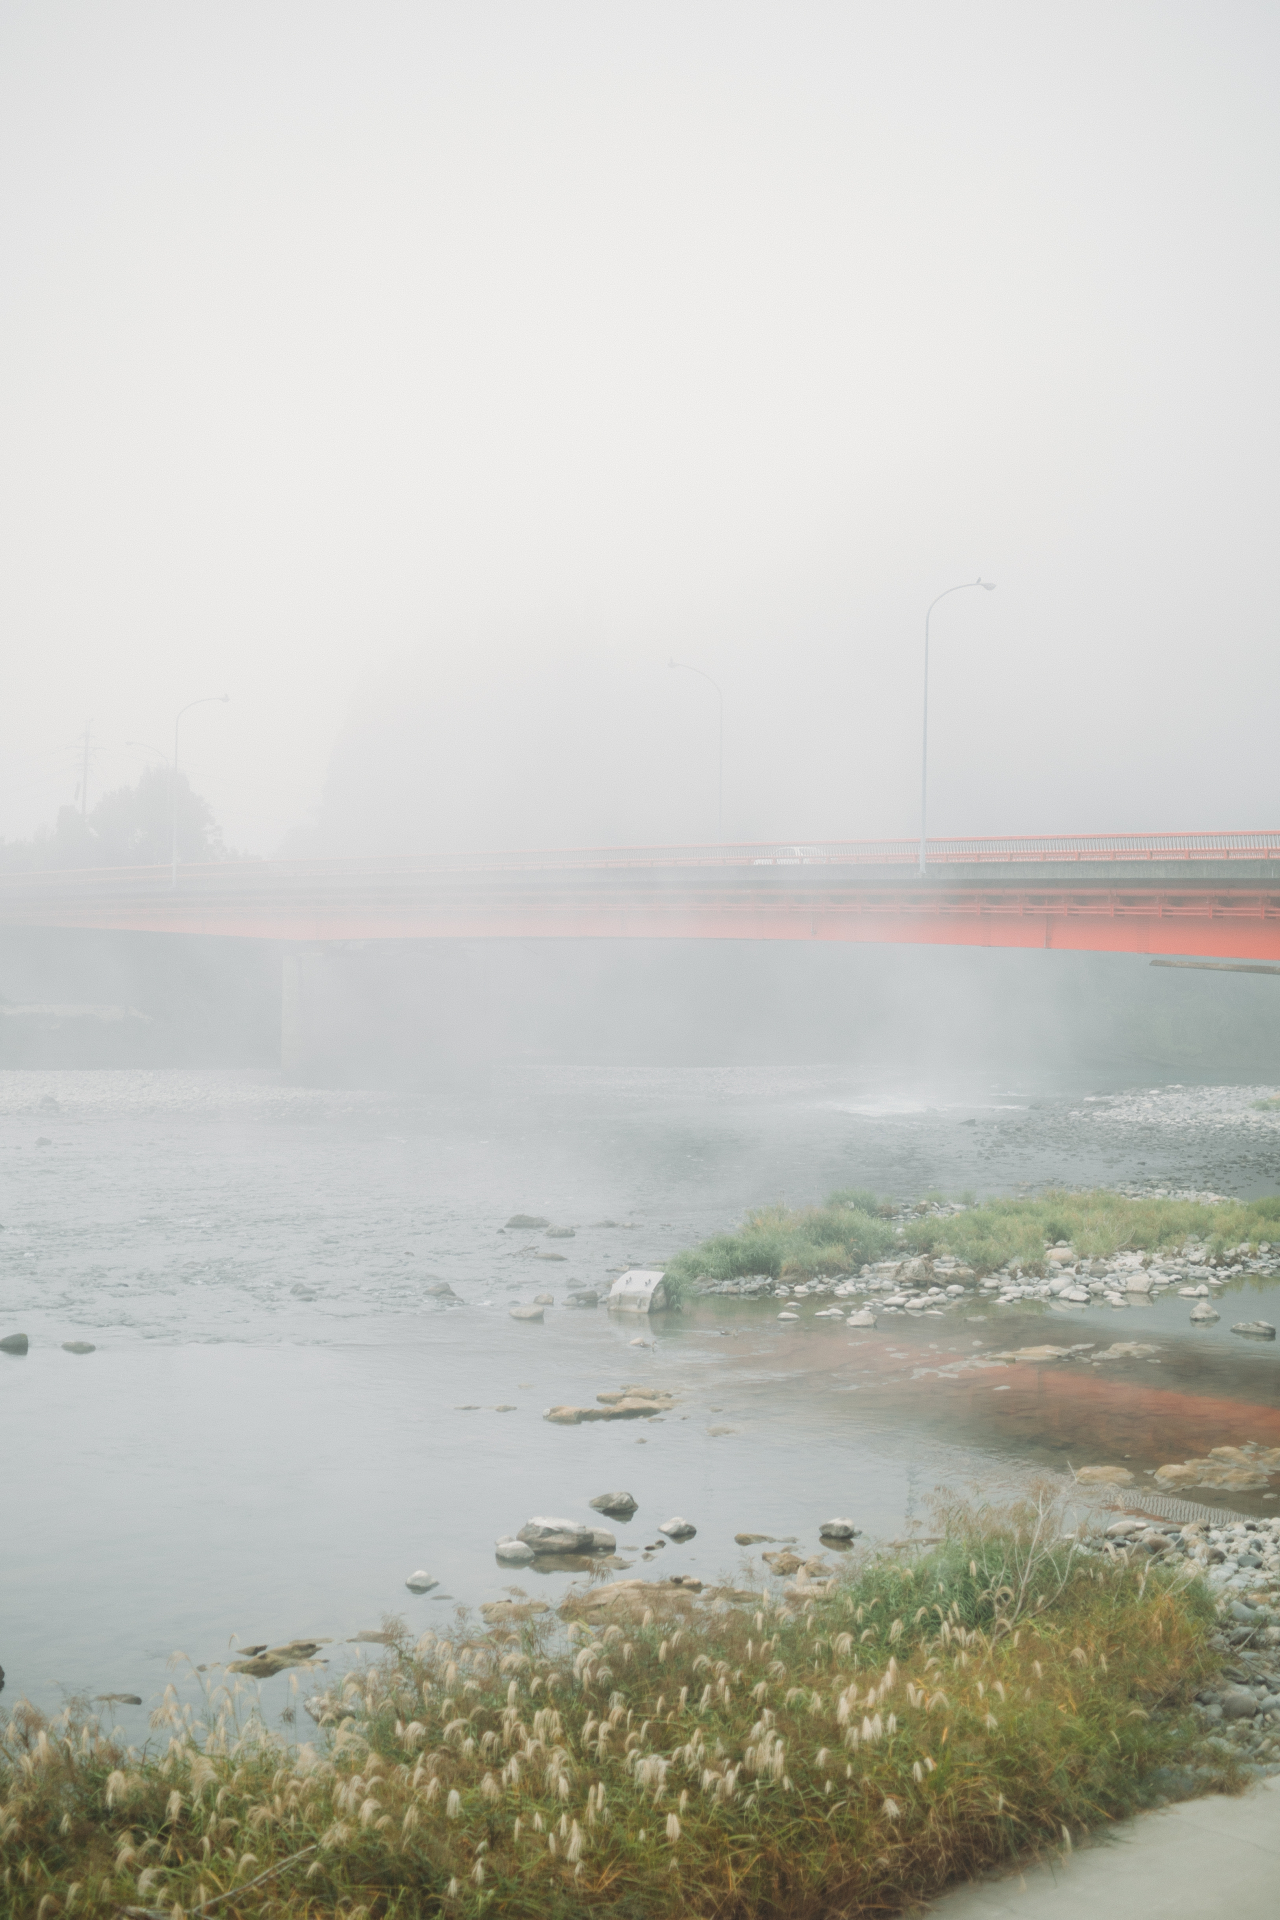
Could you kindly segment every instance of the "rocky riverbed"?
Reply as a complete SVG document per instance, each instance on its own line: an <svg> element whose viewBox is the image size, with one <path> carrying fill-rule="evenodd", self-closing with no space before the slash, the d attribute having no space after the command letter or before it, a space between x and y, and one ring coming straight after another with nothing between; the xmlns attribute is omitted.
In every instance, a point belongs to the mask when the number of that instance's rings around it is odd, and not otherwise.
<svg viewBox="0 0 1280 1920"><path fill-rule="evenodd" d="M1254 1774L1280 1774L1280 1519L1173 1522L1142 1515L1125 1515L1085 1532L1081 1551L1092 1556L1141 1560L1203 1580L1215 1596L1220 1625L1211 1643L1226 1656L1221 1680L1197 1694L1197 1709L1205 1728L1205 1758L1211 1767L1214 1751L1232 1755Z"/></svg>

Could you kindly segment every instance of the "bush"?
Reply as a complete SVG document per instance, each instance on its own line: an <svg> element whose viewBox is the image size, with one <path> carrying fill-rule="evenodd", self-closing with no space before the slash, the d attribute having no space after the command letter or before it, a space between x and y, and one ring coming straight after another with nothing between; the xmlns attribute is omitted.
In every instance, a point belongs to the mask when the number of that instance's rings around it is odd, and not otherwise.
<svg viewBox="0 0 1280 1920"><path fill-rule="evenodd" d="M667 1268L671 1290L678 1298L700 1275L720 1279L752 1274L794 1277L857 1272L860 1265L893 1255L952 1254L981 1274L1015 1263L1026 1269L1042 1270L1046 1248L1064 1239L1083 1257L1108 1257L1122 1250L1174 1250L1191 1238L1207 1241L1216 1257L1233 1245L1280 1237L1280 1195L1247 1202L1208 1203L1136 1198L1108 1190L1052 1191L1037 1198L996 1198L944 1216L904 1214L897 1229L885 1215L891 1205L862 1190L839 1190L820 1208L793 1210L779 1206L752 1212L740 1233L720 1235L675 1258Z"/></svg>

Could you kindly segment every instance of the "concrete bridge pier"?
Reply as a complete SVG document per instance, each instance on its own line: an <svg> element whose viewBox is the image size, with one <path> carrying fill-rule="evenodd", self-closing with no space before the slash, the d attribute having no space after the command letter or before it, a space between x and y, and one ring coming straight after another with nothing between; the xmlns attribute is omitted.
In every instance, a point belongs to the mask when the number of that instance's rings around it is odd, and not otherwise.
<svg viewBox="0 0 1280 1920"><path fill-rule="evenodd" d="M285 947L282 957L281 1044L281 1067L288 1077L308 1077L319 1068L323 1052L323 1009L327 994L328 955L324 945Z"/></svg>

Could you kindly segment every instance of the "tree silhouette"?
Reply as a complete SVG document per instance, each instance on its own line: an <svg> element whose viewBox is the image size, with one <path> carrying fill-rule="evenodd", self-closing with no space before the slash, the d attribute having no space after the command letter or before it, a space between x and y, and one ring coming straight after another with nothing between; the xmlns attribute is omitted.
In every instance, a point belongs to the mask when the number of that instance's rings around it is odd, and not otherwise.
<svg viewBox="0 0 1280 1920"><path fill-rule="evenodd" d="M52 830L41 830L29 842L12 842L0 847L0 864L9 867L57 868L163 864L170 859L175 797L177 854L181 862L198 862L226 858L226 849L209 803L192 790L184 772L177 773L176 797L169 768L155 767L144 770L136 784L106 792L86 817L72 807L62 807Z"/></svg>

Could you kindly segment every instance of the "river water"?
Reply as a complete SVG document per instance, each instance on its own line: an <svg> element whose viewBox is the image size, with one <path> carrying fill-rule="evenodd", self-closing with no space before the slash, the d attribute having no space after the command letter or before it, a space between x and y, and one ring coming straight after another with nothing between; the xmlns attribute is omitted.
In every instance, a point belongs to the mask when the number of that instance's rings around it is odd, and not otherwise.
<svg viewBox="0 0 1280 1920"><path fill-rule="evenodd" d="M421 1629L516 1585L554 1601L572 1576L497 1567L492 1543L536 1513L591 1518L589 1498L622 1487L640 1502L618 1551L637 1571L762 1580L763 1566L732 1542L737 1530L792 1537L816 1551L818 1522L838 1513L880 1538L924 1524L939 1485L1001 1498L1035 1474L1122 1459L1135 1473L1218 1444L1280 1443L1280 1355L1229 1333L1234 1319L1276 1318L1273 1283L1243 1280L1227 1290L1217 1327L1193 1331L1178 1296L1124 1310L979 1306L859 1332L813 1315L780 1323L776 1303L714 1300L648 1322L561 1307L571 1277L602 1288L626 1265L652 1266L765 1201L810 1202L845 1184L912 1199L928 1191L999 1193L1046 1184L1150 1183L1245 1196L1280 1188L1280 1116L1254 1107L1272 1088L895 1087L862 1084L851 1069L635 1070L538 1067L494 1071L428 1094L304 1089L264 1072L6 1072L0 1077L0 1332L29 1335L26 1357L0 1356L0 1652L8 1701L131 1692L145 1704L113 1711L139 1740L176 1649L205 1664L241 1645L330 1635L335 1665L354 1656L346 1640L395 1613ZM677 1403L659 1420L563 1428L542 1419L546 1407L635 1381L670 1388ZM1154 1342L1159 1356L1104 1369L997 1369L990 1352L1034 1341ZM694 1540L641 1557L676 1512L697 1525ZM517 1211L576 1228L571 1240L503 1227ZM541 1324L512 1321L509 1306L546 1290L556 1299ZM287 1699L284 1675L262 1687L268 1716ZM425 1597L404 1586L420 1567L440 1581ZM1227 1501L1242 1511L1274 1511L1258 1493ZM448 1281L454 1300L429 1297L432 1280Z"/></svg>

